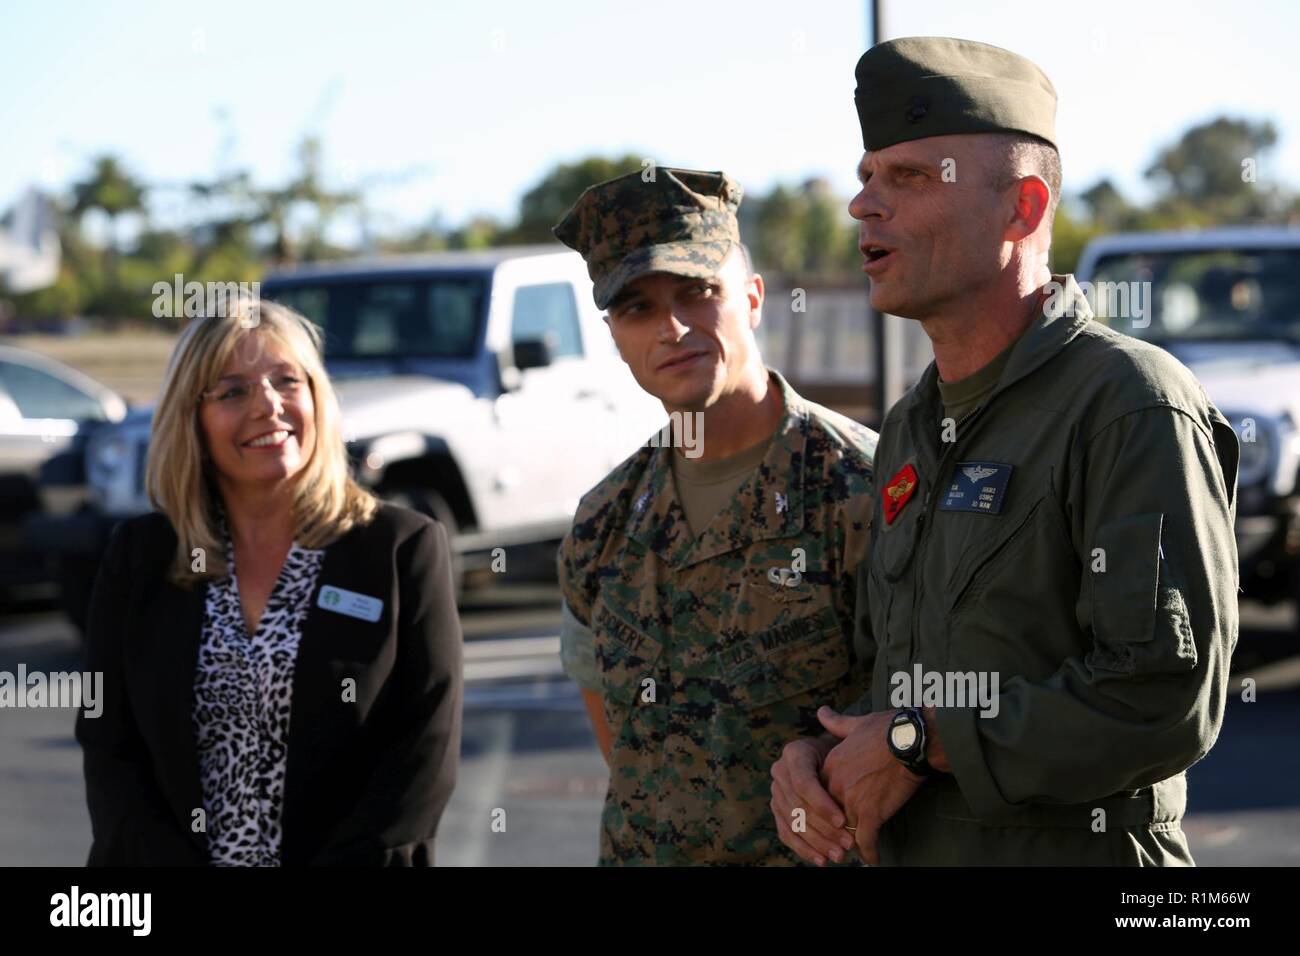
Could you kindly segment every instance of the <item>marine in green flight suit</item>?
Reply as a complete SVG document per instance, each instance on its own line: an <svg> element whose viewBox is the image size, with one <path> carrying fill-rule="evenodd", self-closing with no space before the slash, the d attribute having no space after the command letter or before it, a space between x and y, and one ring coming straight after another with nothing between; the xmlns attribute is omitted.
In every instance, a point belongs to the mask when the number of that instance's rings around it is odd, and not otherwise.
<svg viewBox="0 0 1300 956"><path fill-rule="evenodd" d="M847 713L820 712L827 736L791 742L773 769L774 815L803 804L814 811L812 837L782 836L800 856L852 840L864 861L889 865L1190 865L1193 860L1180 825L1187 801L1186 770L1208 752L1220 731L1238 625L1234 516L1238 447L1234 432L1189 371L1165 352L1097 322L1074 278L1049 273L1046 258L1059 175L1053 127L1056 94L1037 66L1007 51L960 39L910 38L875 46L859 62L857 100L866 153L859 171L864 186L852 203L876 308L922 322L937 359L884 420L875 461L877 488L868 556L859 566L858 644L870 648L871 689Z"/></svg>

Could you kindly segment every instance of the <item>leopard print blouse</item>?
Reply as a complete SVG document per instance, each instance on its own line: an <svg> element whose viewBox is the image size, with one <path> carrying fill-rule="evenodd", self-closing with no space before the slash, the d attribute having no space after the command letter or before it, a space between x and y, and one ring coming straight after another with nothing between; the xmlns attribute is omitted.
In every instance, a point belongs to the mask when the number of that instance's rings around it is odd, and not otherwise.
<svg viewBox="0 0 1300 956"><path fill-rule="evenodd" d="M232 546L227 535L228 577L208 584L194 692L193 724L198 751L210 862L216 866L279 866L286 758L294 673L303 622L308 612L325 552L301 548L293 543L254 634L248 635L241 608Z"/></svg>

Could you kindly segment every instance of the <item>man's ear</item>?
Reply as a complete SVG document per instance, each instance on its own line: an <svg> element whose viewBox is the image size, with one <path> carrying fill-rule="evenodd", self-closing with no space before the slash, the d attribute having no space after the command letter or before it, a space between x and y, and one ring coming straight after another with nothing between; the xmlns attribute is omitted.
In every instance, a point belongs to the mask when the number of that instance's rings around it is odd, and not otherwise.
<svg viewBox="0 0 1300 956"><path fill-rule="evenodd" d="M750 326L751 330L757 329L761 322L761 312L765 297L765 285L761 274L754 273L748 277L746 287L749 306Z"/></svg>
<svg viewBox="0 0 1300 956"><path fill-rule="evenodd" d="M1037 231L1047 212L1052 197L1050 188L1041 177L1034 175L1027 175L1016 184L1011 219L1008 224L1005 237L1009 241L1020 241L1032 235Z"/></svg>

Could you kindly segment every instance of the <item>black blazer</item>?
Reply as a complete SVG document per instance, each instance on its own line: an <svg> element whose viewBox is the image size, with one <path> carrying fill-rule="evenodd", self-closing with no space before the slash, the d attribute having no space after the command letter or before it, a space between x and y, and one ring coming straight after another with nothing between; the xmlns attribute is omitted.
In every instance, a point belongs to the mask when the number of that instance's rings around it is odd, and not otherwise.
<svg viewBox="0 0 1300 956"><path fill-rule="evenodd" d="M462 688L462 636L454 598L448 538L441 524L412 511L384 504L369 525L355 528L327 548L304 627L294 677L286 765L281 852L283 865L431 865L437 825L453 789L460 751ZM77 717L94 839L87 865L204 865L208 862L204 834L193 832L194 811L202 807L201 781L190 713L207 584L185 591L165 579L178 539L169 521L158 513L125 521L113 535L95 584L86 639L87 668L104 674L104 709L98 718ZM379 621L372 623L317 607L319 588L328 584L384 600ZM356 679L355 702L344 700L343 679Z"/></svg>

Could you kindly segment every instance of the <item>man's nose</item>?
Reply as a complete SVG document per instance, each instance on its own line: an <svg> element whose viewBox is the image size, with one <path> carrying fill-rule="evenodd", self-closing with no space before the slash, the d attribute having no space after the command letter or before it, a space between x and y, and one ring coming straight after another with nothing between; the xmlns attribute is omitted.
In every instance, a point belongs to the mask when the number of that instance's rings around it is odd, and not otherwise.
<svg viewBox="0 0 1300 956"><path fill-rule="evenodd" d="M848 207L849 214L856 220L864 221L870 218L887 218L887 212L877 192L868 184L862 186L858 193L850 201Z"/></svg>
<svg viewBox="0 0 1300 956"><path fill-rule="evenodd" d="M691 329L676 314L675 306L664 310L664 317L659 326L659 339L663 342L677 342Z"/></svg>

